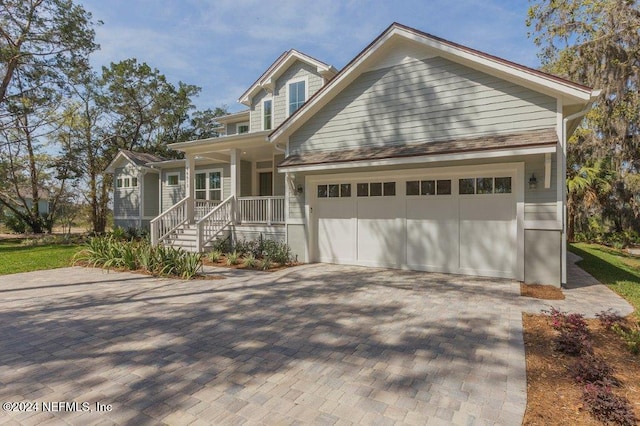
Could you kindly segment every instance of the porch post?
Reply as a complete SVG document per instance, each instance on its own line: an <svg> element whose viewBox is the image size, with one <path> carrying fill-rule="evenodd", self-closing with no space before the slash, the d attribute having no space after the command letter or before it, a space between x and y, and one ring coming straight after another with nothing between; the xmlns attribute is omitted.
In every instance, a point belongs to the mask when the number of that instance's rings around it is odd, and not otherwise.
<svg viewBox="0 0 640 426"><path fill-rule="evenodd" d="M185 196L189 197L186 208L187 217L190 221L194 219L194 211L195 189L195 184L194 180L195 176L195 154L186 153L185 158Z"/></svg>
<svg viewBox="0 0 640 426"><path fill-rule="evenodd" d="M231 195L234 195L236 201L240 194L240 172L241 167L240 150L238 149L230 149L230 170L231 180L230 185ZM237 222L237 217L238 213L237 209L232 210L233 225Z"/></svg>

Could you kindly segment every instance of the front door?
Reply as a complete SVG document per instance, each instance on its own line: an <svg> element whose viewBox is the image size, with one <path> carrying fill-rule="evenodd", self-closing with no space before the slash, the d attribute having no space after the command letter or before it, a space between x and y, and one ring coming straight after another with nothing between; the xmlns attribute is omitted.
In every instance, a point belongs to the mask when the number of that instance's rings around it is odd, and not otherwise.
<svg viewBox="0 0 640 426"><path fill-rule="evenodd" d="M195 196L196 200L203 200L218 201L222 200L221 171L204 171L195 173Z"/></svg>
<svg viewBox="0 0 640 426"><path fill-rule="evenodd" d="M259 172L259 196L273 196L273 172Z"/></svg>

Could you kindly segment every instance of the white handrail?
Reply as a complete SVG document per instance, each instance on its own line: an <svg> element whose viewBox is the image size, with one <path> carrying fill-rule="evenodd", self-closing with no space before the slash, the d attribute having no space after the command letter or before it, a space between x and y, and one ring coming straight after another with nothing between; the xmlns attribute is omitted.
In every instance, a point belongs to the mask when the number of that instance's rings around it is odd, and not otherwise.
<svg viewBox="0 0 640 426"><path fill-rule="evenodd" d="M219 204L211 211L198 220L196 224L196 251L201 252L206 244L214 238L229 225L233 222L233 217L235 196L231 195Z"/></svg>
<svg viewBox="0 0 640 426"><path fill-rule="evenodd" d="M189 220L187 216L187 203L190 202L190 197L186 197L150 221L151 241L152 245L156 245Z"/></svg>

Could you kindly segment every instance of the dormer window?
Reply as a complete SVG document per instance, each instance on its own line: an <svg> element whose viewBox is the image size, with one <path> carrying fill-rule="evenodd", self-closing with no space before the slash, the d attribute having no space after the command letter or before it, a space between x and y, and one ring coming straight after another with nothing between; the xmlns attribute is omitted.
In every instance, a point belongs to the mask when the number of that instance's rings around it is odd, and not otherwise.
<svg viewBox="0 0 640 426"><path fill-rule="evenodd" d="M243 122L245 123L238 123L237 126L237 133L239 134L248 133L249 131L249 123L247 122Z"/></svg>
<svg viewBox="0 0 640 426"><path fill-rule="evenodd" d="M288 112L290 116L305 103L307 96L307 83L306 79L290 82L288 85Z"/></svg>

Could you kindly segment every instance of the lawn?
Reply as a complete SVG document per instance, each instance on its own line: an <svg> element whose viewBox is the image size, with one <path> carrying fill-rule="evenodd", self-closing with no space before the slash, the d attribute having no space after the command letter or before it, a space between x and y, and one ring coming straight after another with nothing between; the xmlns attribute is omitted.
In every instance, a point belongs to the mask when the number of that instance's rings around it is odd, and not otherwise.
<svg viewBox="0 0 640 426"><path fill-rule="evenodd" d="M13 238L11 239L0 239L0 275L64 267L70 266L72 257L79 249L79 245L52 244L36 246L28 246L22 245L22 239Z"/></svg>
<svg viewBox="0 0 640 426"><path fill-rule="evenodd" d="M640 257L630 255L625 252L597 244L576 243L570 245L569 250L583 258L583 260L577 264L597 279L622 296L634 306L635 310L635 314L640 320Z"/></svg>

